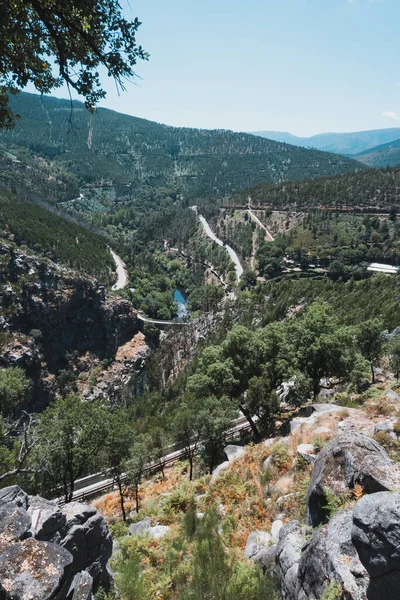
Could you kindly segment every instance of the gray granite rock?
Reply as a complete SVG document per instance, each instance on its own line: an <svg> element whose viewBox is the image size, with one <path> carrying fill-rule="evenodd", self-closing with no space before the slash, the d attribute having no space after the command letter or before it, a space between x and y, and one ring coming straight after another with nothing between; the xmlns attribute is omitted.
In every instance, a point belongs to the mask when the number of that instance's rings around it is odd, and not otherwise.
<svg viewBox="0 0 400 600"><path fill-rule="evenodd" d="M328 488L336 495L345 493L357 483L361 484L366 494L386 490L390 490L400 485L400 470L396 463L390 459L386 452L375 440L355 431L349 431L341 434L327 444L318 455L315 463L306 497L307 509L307 523L315 527L327 521L328 517L325 489Z"/></svg>
<svg viewBox="0 0 400 600"><path fill-rule="evenodd" d="M134 537L148 533L151 526L151 518L147 517L142 520L136 523L133 523L129 528L129 535Z"/></svg>

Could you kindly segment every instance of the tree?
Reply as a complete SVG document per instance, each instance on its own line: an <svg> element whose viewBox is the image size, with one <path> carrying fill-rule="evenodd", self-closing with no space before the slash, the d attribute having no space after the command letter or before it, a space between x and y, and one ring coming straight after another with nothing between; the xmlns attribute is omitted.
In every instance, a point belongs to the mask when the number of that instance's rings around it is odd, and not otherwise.
<svg viewBox="0 0 400 600"><path fill-rule="evenodd" d="M8 367L10 368L0 370L0 413L5 416L15 407L18 402L22 400L23 396L28 385L28 381L26 378L22 369L18 367Z"/></svg>
<svg viewBox="0 0 400 600"><path fill-rule="evenodd" d="M331 308L326 305L315 302L305 312L301 317L288 324L288 339L290 344L295 350L299 368L312 382L314 397L318 395L320 388L320 382L323 377L345 377L348 373L352 355L350 351L353 343L352 338L353 334L352 329L341 326L339 321L333 313Z"/></svg>
<svg viewBox="0 0 400 600"><path fill-rule="evenodd" d="M103 448L104 466L110 470L114 480L117 485L119 493L121 510L124 522L126 519L126 515L124 503L125 491L125 486L122 478L123 468L129 449L133 443L135 433L126 410L120 409L107 415L107 428L105 442Z"/></svg>
<svg viewBox="0 0 400 600"><path fill-rule="evenodd" d="M38 426L39 443L34 452L34 463L42 465L44 474L42 482L46 492L54 492L58 487L62 488L66 503L72 501L76 479L90 472L99 463L100 453L105 441L108 414L102 405L80 401L79 397L71 395L54 401L41 415Z"/></svg>
<svg viewBox="0 0 400 600"><path fill-rule="evenodd" d="M400 336L396 336L391 342L388 349L390 367L395 375L397 380L399 379L400 369Z"/></svg>
<svg viewBox="0 0 400 600"><path fill-rule="evenodd" d="M214 396L203 399L198 409L199 436L201 439L203 447L203 456L210 474L211 474L217 462L218 458L222 453L224 444L224 435L231 425L234 416L234 412L231 404L227 396L219 399Z"/></svg>
<svg viewBox="0 0 400 600"><path fill-rule="evenodd" d="M193 474L194 458L198 450L199 438L199 430L198 413L195 407L195 398L187 395L183 400L179 408L172 423L172 429L175 441L183 448L185 456L189 462L189 479L193 480Z"/></svg>
<svg viewBox="0 0 400 600"><path fill-rule="evenodd" d="M357 343L361 353L370 364L372 376L372 384L375 380L374 365L379 361L382 355L382 349L384 341L383 333L383 324L377 319L371 319L366 321L359 326L357 337Z"/></svg>
<svg viewBox="0 0 400 600"><path fill-rule="evenodd" d="M126 475L128 484L133 485L135 492L136 513L138 513L140 508L139 489L146 466L151 462L150 439L146 436L142 435L136 439L130 450L130 458L126 461L124 466L126 471Z"/></svg>
<svg viewBox="0 0 400 600"><path fill-rule="evenodd" d="M147 59L148 55L136 41L136 34L140 24L136 17L131 23L123 17L120 4L114 0L92 0L85 2L78 0L15 0L11 2L2 3L0 29L0 127L10 128L15 124L15 118L8 103L8 92L15 93L31 82L40 93L48 93L65 83L85 98L85 106L92 111L97 102L106 96L100 82L99 67L104 67L120 88L125 89L125 81L135 78L134 66L139 59Z"/></svg>

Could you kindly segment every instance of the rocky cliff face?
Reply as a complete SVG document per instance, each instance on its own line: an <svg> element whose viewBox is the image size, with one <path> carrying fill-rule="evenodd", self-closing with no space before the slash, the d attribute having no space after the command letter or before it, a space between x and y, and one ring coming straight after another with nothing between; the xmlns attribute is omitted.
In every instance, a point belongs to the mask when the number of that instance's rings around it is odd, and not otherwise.
<svg viewBox="0 0 400 600"><path fill-rule="evenodd" d="M92 600L92 594L101 585L107 590L111 585L111 574L107 564L112 552L112 539L105 520L93 507L74 502L61 508L55 503L36 496L29 496L16 485L0 490L0 600Z"/></svg>
<svg viewBox="0 0 400 600"><path fill-rule="evenodd" d="M21 366L32 381L30 401L37 407L38 399L46 404L56 391L55 376L62 370L68 369L78 374L102 360L113 358L120 346L131 340L138 331L137 315L130 303L118 297L107 294L105 289L95 279L80 276L51 262L34 257L20 250L13 243L0 243L0 366Z"/></svg>

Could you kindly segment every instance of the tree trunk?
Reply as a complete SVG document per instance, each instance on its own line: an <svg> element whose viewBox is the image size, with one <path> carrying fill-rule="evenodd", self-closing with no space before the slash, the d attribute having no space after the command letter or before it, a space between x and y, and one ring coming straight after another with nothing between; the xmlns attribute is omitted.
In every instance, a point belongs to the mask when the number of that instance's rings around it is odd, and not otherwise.
<svg viewBox="0 0 400 600"><path fill-rule="evenodd" d="M188 457L190 467L189 474L189 478L191 482L193 478L193 456L190 452Z"/></svg>
<svg viewBox="0 0 400 600"><path fill-rule="evenodd" d="M375 376L374 369L372 361L370 365L371 367L372 379L372 383L375 383Z"/></svg>
<svg viewBox="0 0 400 600"><path fill-rule="evenodd" d="M116 478L117 483L120 497L120 503L123 519L124 522L126 522L126 514L124 504L124 495L123 493L121 480L119 476L119 474Z"/></svg>
<svg viewBox="0 0 400 600"><path fill-rule="evenodd" d="M139 485L137 484L135 484L135 495L136 509L136 513L140 512L139 511Z"/></svg>
<svg viewBox="0 0 400 600"><path fill-rule="evenodd" d="M256 425L248 411L242 406L244 405L239 405L239 407L242 412L249 423L254 435L259 442L261 439L261 435Z"/></svg>

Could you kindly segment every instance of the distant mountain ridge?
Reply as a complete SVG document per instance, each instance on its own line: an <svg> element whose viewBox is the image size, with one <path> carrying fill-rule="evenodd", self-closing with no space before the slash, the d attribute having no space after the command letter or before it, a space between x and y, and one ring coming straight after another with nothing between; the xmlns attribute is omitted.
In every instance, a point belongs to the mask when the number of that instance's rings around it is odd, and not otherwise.
<svg viewBox="0 0 400 600"><path fill-rule="evenodd" d="M365 151L354 156L358 160L367 166L379 168L388 166L393 167L400 165L400 139L396 139L396 140L386 143Z"/></svg>
<svg viewBox="0 0 400 600"><path fill-rule="evenodd" d="M129 190L168 188L185 197L198 197L223 196L263 181L273 182L316 177L357 170L357 163L348 158L271 141L250 134L221 130L204 130L185 128L175 128L101 108L91 115L83 108L83 103L74 101L72 114L69 100L22 93L11 98L11 108L22 116L13 132L0 132L0 145L4 151L16 154L25 148L31 156L42 157L53 171L70 174L81 185L105 182L112 185L129 186Z"/></svg>
<svg viewBox="0 0 400 600"><path fill-rule="evenodd" d="M319 134L309 137L299 137L286 132L264 131L251 132L255 135L273 140L308 148L311 147L320 150L335 153L349 155L353 157L360 153L380 145L392 142L400 138L400 128L390 128L386 129L370 130L351 133L325 133Z"/></svg>

